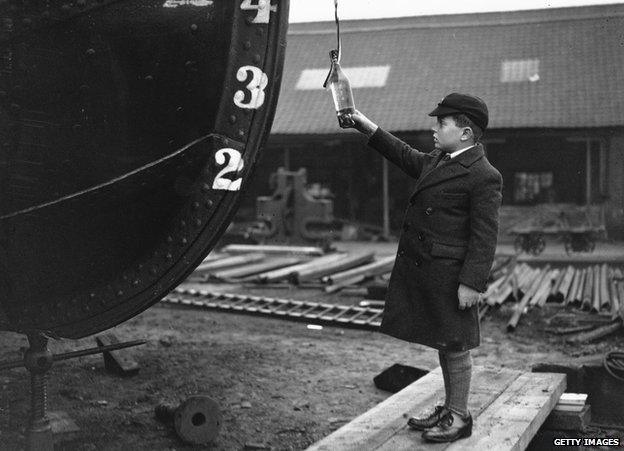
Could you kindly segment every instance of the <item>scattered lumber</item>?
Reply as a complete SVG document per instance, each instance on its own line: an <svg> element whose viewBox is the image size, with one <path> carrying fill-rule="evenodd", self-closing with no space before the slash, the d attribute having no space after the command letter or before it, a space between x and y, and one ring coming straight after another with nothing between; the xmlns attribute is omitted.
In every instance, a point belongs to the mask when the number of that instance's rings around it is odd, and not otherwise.
<svg viewBox="0 0 624 451"><path fill-rule="evenodd" d="M616 332L622 328L622 320L619 318L611 323L606 325L597 327L589 331L584 332L580 332L566 339L566 342L571 344L582 343L592 341L606 336Z"/></svg>
<svg viewBox="0 0 624 451"><path fill-rule="evenodd" d="M366 252L364 253L356 253L352 255L345 254L343 257L335 261L327 263L320 262L307 268L299 270L291 275L291 282L298 284L302 282L319 278L326 275L339 272L370 263L374 260L374 252Z"/></svg>
<svg viewBox="0 0 624 451"><path fill-rule="evenodd" d="M261 253L252 253L236 256L231 256L210 260L206 262L202 262L194 271L194 273L205 273L214 271L220 269L262 261L265 257L265 255Z"/></svg>
<svg viewBox="0 0 624 451"><path fill-rule="evenodd" d="M325 253L323 249L319 247L303 246L269 245L258 245L236 244L230 244L221 249L220 251L235 254L240 253L259 252L267 254L302 254L316 256L324 255Z"/></svg>

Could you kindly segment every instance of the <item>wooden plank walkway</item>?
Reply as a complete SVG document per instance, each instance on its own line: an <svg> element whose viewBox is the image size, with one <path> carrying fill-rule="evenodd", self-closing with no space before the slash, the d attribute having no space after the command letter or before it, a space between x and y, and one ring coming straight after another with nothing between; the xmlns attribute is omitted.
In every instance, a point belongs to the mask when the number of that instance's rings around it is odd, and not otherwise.
<svg viewBox="0 0 624 451"><path fill-rule="evenodd" d="M398 451L403 450L489 450L524 450L557 402L566 387L564 374L546 373L524 373L520 371L498 368L474 367L469 402L469 408L475 421L472 436L450 444L433 444L425 442L421 437L421 432L411 430L406 424L408 416L417 416L427 412L444 399L444 390L441 370L439 366L428 374L310 447L307 451L368 450Z"/></svg>

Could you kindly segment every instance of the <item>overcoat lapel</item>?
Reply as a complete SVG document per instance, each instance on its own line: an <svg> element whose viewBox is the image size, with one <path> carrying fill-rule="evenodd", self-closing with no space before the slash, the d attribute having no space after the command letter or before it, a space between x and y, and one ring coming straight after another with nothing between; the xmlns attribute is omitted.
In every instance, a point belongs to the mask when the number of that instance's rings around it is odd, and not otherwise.
<svg viewBox="0 0 624 451"><path fill-rule="evenodd" d="M443 164L436 167L438 161L444 156L441 151L439 156L435 159L435 163L432 168L421 177L418 181L412 196L414 196L423 189L451 179L469 174L469 166L484 156L484 150L480 143L471 148L458 156Z"/></svg>

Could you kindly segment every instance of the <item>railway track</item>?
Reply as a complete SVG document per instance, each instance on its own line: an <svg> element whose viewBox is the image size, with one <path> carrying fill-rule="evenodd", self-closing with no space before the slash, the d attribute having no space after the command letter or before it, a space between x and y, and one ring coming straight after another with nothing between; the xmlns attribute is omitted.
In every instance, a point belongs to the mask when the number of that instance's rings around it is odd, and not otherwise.
<svg viewBox="0 0 624 451"><path fill-rule="evenodd" d="M368 330L377 330L381 323L383 309L379 308L341 305L304 301L237 294L214 293L204 290L184 289L178 288L168 295L161 301L169 304L180 305L194 308L225 311L258 315L300 321L313 322L317 324L330 325Z"/></svg>

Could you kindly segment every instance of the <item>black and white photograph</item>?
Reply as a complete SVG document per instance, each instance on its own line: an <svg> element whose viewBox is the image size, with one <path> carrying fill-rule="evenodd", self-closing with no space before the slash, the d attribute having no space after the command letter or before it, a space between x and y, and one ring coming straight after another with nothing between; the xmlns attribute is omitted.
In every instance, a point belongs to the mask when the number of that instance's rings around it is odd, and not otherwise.
<svg viewBox="0 0 624 451"><path fill-rule="evenodd" d="M425 2L407 0L0 0L0 451L218 450L223 451L515 451L624 449L624 3L611 0L494 0Z"/></svg>

